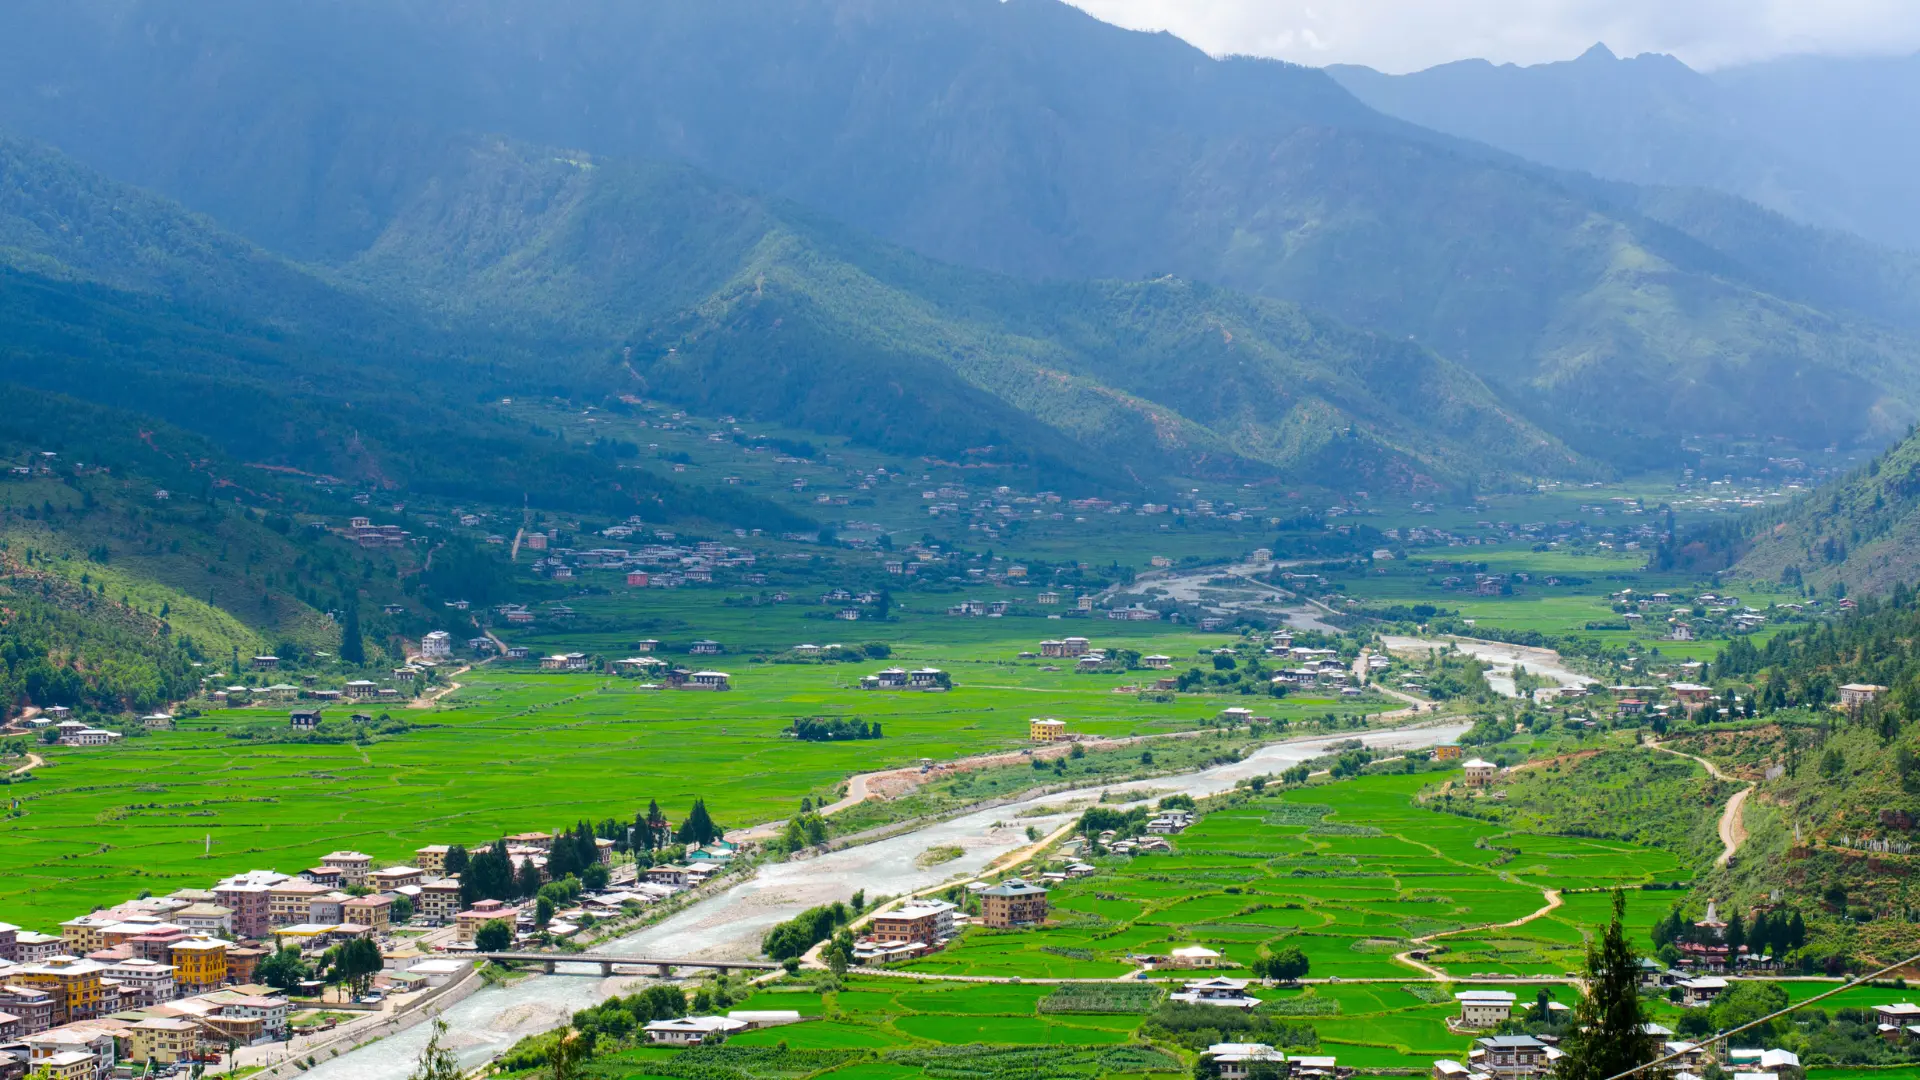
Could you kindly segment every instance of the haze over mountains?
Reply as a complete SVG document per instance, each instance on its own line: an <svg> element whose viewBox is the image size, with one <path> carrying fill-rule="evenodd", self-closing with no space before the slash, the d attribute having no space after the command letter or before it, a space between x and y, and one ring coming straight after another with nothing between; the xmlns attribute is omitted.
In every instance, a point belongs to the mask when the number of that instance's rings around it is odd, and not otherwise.
<svg viewBox="0 0 1920 1080"><path fill-rule="evenodd" d="M1467 59L1396 77L1351 64L1332 67L1327 72L1367 104L1402 119L1503 149L1544 164L1637 184L1702 187L1733 194L1805 223L1840 229L1908 250L1920 248L1920 211L1909 180L1920 165L1920 57L1791 57L1703 73L1663 53L1621 58L1599 43L1576 59L1526 67Z"/></svg>
<svg viewBox="0 0 1920 1080"><path fill-rule="evenodd" d="M1182 475L1319 477L1420 489L1488 477L1585 477L1677 463L1689 432L1751 434L1809 447L1891 440L1920 409L1920 263L1850 235L1794 222L1720 191L1614 183L1706 184L1704 177L1626 174L1568 148L1512 146L1528 126L1492 116L1483 131L1444 133L1378 112L1346 89L1367 79L1251 59L1212 59L1172 37L1117 30L1053 0L732 0L725 2L346 0L334 4L30 0L0 11L0 129L59 147L72 161L17 147L1 211L8 262L29 276L95 283L241 316L337 358L336 340L383 335L497 378L598 399L635 389L945 457L974 451L1108 484ZM97 259L50 194L82 172L75 163L208 215L156 214L128 227L193 231L220 273L138 274L155 245L129 235L118 259ZM30 364L5 374L79 393ZM91 176L113 221L122 190Z"/></svg>

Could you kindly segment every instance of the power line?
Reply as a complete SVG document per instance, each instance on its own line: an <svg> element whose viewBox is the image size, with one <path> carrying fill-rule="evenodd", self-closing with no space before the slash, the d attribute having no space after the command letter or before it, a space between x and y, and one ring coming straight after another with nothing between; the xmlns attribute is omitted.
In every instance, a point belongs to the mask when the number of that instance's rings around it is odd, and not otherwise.
<svg viewBox="0 0 1920 1080"><path fill-rule="evenodd" d="M1742 1032L1804 1008L1824 999L1868 983L1883 975L1920 962L1920 953L1895 963L1850 982L1727 1031L1710 1036L1704 1042L1724 1040ZM1623 1080L1688 1055L1689 1050L1670 1054L1611 1076L1606 1080Z"/></svg>

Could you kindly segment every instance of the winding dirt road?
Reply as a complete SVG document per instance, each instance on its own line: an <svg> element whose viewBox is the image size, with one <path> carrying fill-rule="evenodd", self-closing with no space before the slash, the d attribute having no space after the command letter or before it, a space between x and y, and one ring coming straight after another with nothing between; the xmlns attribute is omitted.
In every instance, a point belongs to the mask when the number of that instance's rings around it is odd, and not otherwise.
<svg viewBox="0 0 1920 1080"><path fill-rule="evenodd" d="M1440 938L1481 931L1518 928L1547 915L1562 905L1562 896L1559 890L1548 889L1542 892L1546 902L1541 908L1518 919L1498 924L1484 924L1426 935L1411 939L1415 944L1425 946ZM1440 970L1412 957L1410 951L1395 956L1396 960L1423 972L1431 978L1443 981L1453 981L1453 977Z"/></svg>
<svg viewBox="0 0 1920 1080"><path fill-rule="evenodd" d="M1714 780L1746 785L1729 798L1718 823L1718 833L1724 849L1715 861L1717 866L1724 867L1728 865L1748 836L1744 821L1744 805L1753 790L1752 783L1726 774L1707 759L1668 747L1658 742L1644 744L1656 750L1694 761L1702 766Z"/></svg>

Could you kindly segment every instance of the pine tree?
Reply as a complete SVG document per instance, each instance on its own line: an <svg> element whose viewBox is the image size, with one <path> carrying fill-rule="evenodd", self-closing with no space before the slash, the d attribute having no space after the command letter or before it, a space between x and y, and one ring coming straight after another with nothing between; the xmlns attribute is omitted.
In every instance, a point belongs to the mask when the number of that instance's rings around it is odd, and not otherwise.
<svg viewBox="0 0 1920 1080"><path fill-rule="evenodd" d="M1604 1080L1656 1058L1654 1039L1643 1030L1645 1019L1637 988L1637 957L1628 942L1624 928L1625 898L1618 888L1613 892L1613 917L1600 943L1588 947L1586 959L1587 992L1576 1010L1576 1023L1562 1044L1567 1056L1559 1063L1558 1080Z"/></svg>
<svg viewBox="0 0 1920 1080"><path fill-rule="evenodd" d="M650 800L645 819L646 848L650 851L656 850L666 843L668 836L669 824L656 800Z"/></svg>
<svg viewBox="0 0 1920 1080"><path fill-rule="evenodd" d="M682 844L704 845L710 843L716 836L718 832L704 805L704 799L696 799L687 817L678 832L677 838Z"/></svg>
<svg viewBox="0 0 1920 1080"><path fill-rule="evenodd" d="M535 867L530 858L526 858L521 861L515 885L516 898L532 897L538 893L542 883L539 870Z"/></svg>
<svg viewBox="0 0 1920 1080"><path fill-rule="evenodd" d="M345 603L345 612L341 635L339 654L343 662L357 666L362 665L367 661L359 621L357 597L349 597Z"/></svg>

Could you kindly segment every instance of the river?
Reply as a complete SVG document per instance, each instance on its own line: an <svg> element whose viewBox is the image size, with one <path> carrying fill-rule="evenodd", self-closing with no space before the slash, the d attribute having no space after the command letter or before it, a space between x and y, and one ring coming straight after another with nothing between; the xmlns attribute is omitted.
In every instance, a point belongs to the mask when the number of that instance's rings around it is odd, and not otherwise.
<svg viewBox="0 0 1920 1080"><path fill-rule="evenodd" d="M1046 833L1066 823L1080 804L1107 791L1141 791L1150 799L1177 791L1200 797L1230 790L1239 779L1275 773L1325 752L1330 744L1354 738L1373 748L1416 750L1458 738L1468 725L1454 724L1312 738L1266 745L1241 761L1186 774L1059 792L937 823L896 837L803 860L766 864L754 877L632 935L594 948L593 952L697 958L752 958L766 929L809 907L846 899L857 888L874 897L925 889L957 876L972 876L1002 855L1028 843L1025 831L1030 824ZM647 980L638 976L599 977L558 975L531 977L509 986L482 990L447 1010L451 1041L464 1067L477 1067L524 1036L559 1026L575 1011ZM413 1066L430 1028L424 1024L319 1065L303 1075L314 1080L402 1080ZM936 845L956 845L965 853L958 859L927 869L914 865L917 855Z"/></svg>
<svg viewBox="0 0 1920 1080"><path fill-rule="evenodd" d="M1390 653L1422 655L1429 650L1453 648L1490 664L1486 679L1495 692L1508 697L1519 697L1513 675L1517 667L1523 667L1529 674L1553 680L1558 686L1541 688L1536 694L1536 699L1545 700L1557 696L1561 689L1583 687L1598 681L1569 670L1560 655L1553 649L1521 646L1475 639L1426 639L1389 635L1382 639Z"/></svg>

